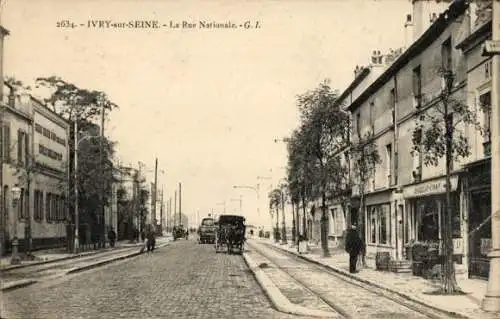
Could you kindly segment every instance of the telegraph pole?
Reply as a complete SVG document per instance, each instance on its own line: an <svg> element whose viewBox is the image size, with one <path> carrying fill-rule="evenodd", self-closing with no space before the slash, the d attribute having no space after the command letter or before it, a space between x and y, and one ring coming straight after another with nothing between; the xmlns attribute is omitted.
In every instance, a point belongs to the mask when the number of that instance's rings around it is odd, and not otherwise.
<svg viewBox="0 0 500 319"><path fill-rule="evenodd" d="M163 187L162 185L161 192L160 209L160 228L163 233L163 224L164 226L163 219L163 205L164 207L163 202Z"/></svg>
<svg viewBox="0 0 500 319"><path fill-rule="evenodd" d="M105 198L104 194L105 190L106 180L104 177L104 135L105 113L105 108L104 101L101 100L101 125L100 152L100 172L101 172L100 176L104 179L101 184L100 190L101 216L101 225L100 229L101 235L101 247L105 247L105 207L104 202Z"/></svg>
<svg viewBox="0 0 500 319"><path fill-rule="evenodd" d="M157 189L157 178L158 162L158 158L155 158L155 164L154 179L154 183L152 191L152 216L151 220L154 221L156 220L156 215ZM156 225L153 226L156 227Z"/></svg>
<svg viewBox="0 0 500 319"><path fill-rule="evenodd" d="M181 213L182 215L181 197L182 199L182 185L179 181L179 224L182 224Z"/></svg>
<svg viewBox="0 0 500 319"><path fill-rule="evenodd" d="M173 215L174 225L176 225L175 221L176 217L177 201L177 190L175 190L174 201L174 208Z"/></svg>
<svg viewBox="0 0 500 319"><path fill-rule="evenodd" d="M172 231L173 222L172 217L172 197L170 197L169 200L168 217L167 221L169 222L170 231Z"/></svg>
<svg viewBox="0 0 500 319"><path fill-rule="evenodd" d="M482 302L482 309L491 312L500 312L500 213L500 196L498 196L500 189L500 0L493 0L492 25L492 40L485 45L490 47L486 51L486 55L492 55L492 68L491 103L492 117L491 152L491 218L491 235L492 243L491 250L489 254L490 261L489 278L486 294Z"/></svg>

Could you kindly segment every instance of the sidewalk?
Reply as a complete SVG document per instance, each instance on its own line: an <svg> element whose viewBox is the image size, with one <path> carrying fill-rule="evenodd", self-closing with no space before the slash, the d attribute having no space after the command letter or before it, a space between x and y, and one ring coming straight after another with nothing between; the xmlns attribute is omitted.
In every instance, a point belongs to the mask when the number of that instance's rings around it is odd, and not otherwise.
<svg viewBox="0 0 500 319"><path fill-rule="evenodd" d="M309 253L303 254L299 254L296 247L290 247L290 244L284 245L276 243L272 240L268 239L257 239L289 252L300 256L303 258L360 281L398 294L406 298L420 303L433 308L439 309L464 318L499 318L499 314L492 314L483 312L480 307L482 299L486 291L487 282L482 280L466 279L462 279L457 276L458 286L467 294L453 296L433 295L428 293L436 290L439 286L439 282L433 282L420 277L414 276L410 273L396 273L385 271L378 271L374 269L375 261L367 258L368 268L363 268L357 273L353 274L349 273L348 259L348 254L343 250L336 248L330 248L331 257L325 258L321 258L321 248L315 245L310 245Z"/></svg>
<svg viewBox="0 0 500 319"><path fill-rule="evenodd" d="M116 242L115 247L110 247L109 244L104 248L86 251L75 254L73 253L68 253L65 247L50 249L33 251L32 255L36 256L34 260L22 260L20 265L10 265L11 255L8 255L0 257L0 271L26 267L34 265L37 265L55 262L63 260L104 253L105 252L123 249L140 245L139 243L132 243L128 240L123 240ZM23 256L22 252L18 255Z"/></svg>

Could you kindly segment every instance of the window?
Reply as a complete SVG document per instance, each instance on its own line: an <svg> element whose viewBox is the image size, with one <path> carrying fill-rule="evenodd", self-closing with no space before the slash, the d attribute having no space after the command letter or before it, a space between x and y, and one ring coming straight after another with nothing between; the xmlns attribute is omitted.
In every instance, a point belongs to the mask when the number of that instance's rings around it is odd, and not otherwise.
<svg viewBox="0 0 500 319"><path fill-rule="evenodd" d="M422 169L423 155L421 151L419 151L418 154L414 155L413 159L414 161L414 176L415 180L419 181L421 177L422 173ZM415 131L415 142L420 145L421 145L422 141L422 131L423 130L419 129Z"/></svg>
<svg viewBox="0 0 500 319"><path fill-rule="evenodd" d="M414 105L418 108L421 107L422 94L421 89L422 91L421 82L421 67L419 66L413 69L412 83L413 85L413 95L415 99L416 104Z"/></svg>
<svg viewBox="0 0 500 319"><path fill-rule="evenodd" d="M452 53L451 38L449 38L444 42L443 43L441 48L442 60L442 66L443 70L452 70Z"/></svg>
<svg viewBox="0 0 500 319"><path fill-rule="evenodd" d="M38 133L42 134L43 130L41 125L39 124L35 124L35 131Z"/></svg>
<svg viewBox="0 0 500 319"><path fill-rule="evenodd" d="M20 130L18 130L17 143L17 160L20 165L23 165L24 163L24 157L25 159L24 152L25 149L24 144L25 139L24 136L24 132Z"/></svg>
<svg viewBox="0 0 500 319"><path fill-rule="evenodd" d="M21 191L17 209L18 218L21 219L25 218L25 192L23 188L21 188ZM14 213L16 213L15 211Z"/></svg>
<svg viewBox="0 0 500 319"><path fill-rule="evenodd" d="M396 123L395 113L396 103L396 95L395 88L392 88L390 92L390 101L389 101L391 109L392 117L392 125L395 125Z"/></svg>
<svg viewBox="0 0 500 319"><path fill-rule="evenodd" d="M386 162L386 169L388 180L388 185L392 185L392 173L391 175L392 167L392 144L388 144L387 146L386 144L386 157L387 155Z"/></svg>
<svg viewBox="0 0 500 319"><path fill-rule="evenodd" d="M367 222L368 222L368 232L369 230L368 238L371 244L378 244L387 245L391 243L391 213L389 204L381 204L379 205L368 206L368 212L369 214Z"/></svg>
<svg viewBox="0 0 500 319"><path fill-rule="evenodd" d="M359 138L361 135L361 117L360 117L361 115L359 111L356 115L356 125L355 123L356 128L356 132Z"/></svg>
<svg viewBox="0 0 500 319"><path fill-rule="evenodd" d="M50 130L46 129L47 128L42 128L43 134L45 137L50 138Z"/></svg>
<svg viewBox="0 0 500 319"><path fill-rule="evenodd" d="M491 92L488 92L483 94L479 96L480 105L484 115L483 119L483 123L485 135L484 136L484 140L488 142L490 141L491 133Z"/></svg>
<svg viewBox="0 0 500 319"><path fill-rule="evenodd" d="M35 190L34 193L34 219L37 221L41 221L43 218L43 192L39 190Z"/></svg>
<svg viewBox="0 0 500 319"><path fill-rule="evenodd" d="M45 210L46 220L50 222L51 221L52 221L53 216L52 218L51 205L51 200L52 194L50 193L46 193L45 206Z"/></svg>
<svg viewBox="0 0 500 319"><path fill-rule="evenodd" d="M487 80L491 78L492 76L492 60L488 61L484 64L485 70L485 79Z"/></svg>
<svg viewBox="0 0 500 319"><path fill-rule="evenodd" d="M213 226L214 224L214 220L210 218L206 218L202 220L201 225L204 226Z"/></svg>
<svg viewBox="0 0 500 319"><path fill-rule="evenodd" d="M375 106L374 102L371 102L370 105L370 115L369 113L370 119L370 123L371 131L374 132L375 112Z"/></svg>

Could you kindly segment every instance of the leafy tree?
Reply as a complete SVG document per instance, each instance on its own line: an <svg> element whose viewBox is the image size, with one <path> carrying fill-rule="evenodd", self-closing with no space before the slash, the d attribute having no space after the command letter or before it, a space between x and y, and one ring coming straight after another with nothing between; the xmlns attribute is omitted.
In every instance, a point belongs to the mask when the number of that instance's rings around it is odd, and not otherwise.
<svg viewBox="0 0 500 319"><path fill-rule="evenodd" d="M360 235L363 243L362 256L362 260L363 266L366 266L366 250L365 225L364 221L365 213L365 197L367 185L374 176L377 164L381 163L381 159L374 139L373 132L368 132L363 136L358 136L356 142L350 144L350 157L352 178L351 182L352 186L356 186L359 195L360 201L359 209L357 219L358 226L360 231Z"/></svg>
<svg viewBox="0 0 500 319"><path fill-rule="evenodd" d="M332 90L327 79L315 89L298 96L297 101L301 117L301 124L300 129L302 137L301 139L302 145L306 150L308 165L311 169L315 178L314 188L313 192L317 193L321 198L321 207L322 211L321 222L321 241L323 256L326 257L330 255L328 247L328 226L327 197L332 193L336 192L338 187L342 183L341 178L344 174L344 169L340 162L338 154L348 145L349 117L336 102L338 96L337 92Z"/></svg>
<svg viewBox="0 0 500 319"><path fill-rule="evenodd" d="M101 224L99 208L111 199L111 184L113 180L113 167L110 160L114 152L114 143L104 137L84 140L79 136L81 132L90 132L95 131L96 125L93 123L98 121L102 115L109 117L110 111L117 108L116 104L110 101L106 94L100 91L84 89L55 76L36 78L36 86L48 88L51 94L43 100L59 115L69 121L76 122L78 127L78 133L71 127L69 140L70 154L70 174L74 176L75 136L79 139L78 154L78 181L80 206L85 214L83 218L85 222L95 225ZM75 189L74 180L71 178L70 188ZM104 225L101 225L99 232L104 236ZM100 152L102 146L103 153Z"/></svg>
<svg viewBox="0 0 500 319"><path fill-rule="evenodd" d="M275 236L275 240L278 241L280 237L279 228L279 211L281 204L282 198L281 194L281 190L277 188L274 188L269 194L269 206L271 215L273 215L273 209L275 210L276 218L276 226L274 232Z"/></svg>
<svg viewBox="0 0 500 319"><path fill-rule="evenodd" d="M421 111L418 115L417 122L412 137L412 155L419 154L424 165L429 166L437 166L444 156L445 162L446 187L445 216L441 231L443 235L443 244L445 259L441 287L441 292L445 294L453 294L460 291L456 280L453 256L452 224L453 206L451 196L451 183L450 178L453 167L453 161L468 157L471 153L468 138L462 127L472 127L483 133L483 129L478 120L478 113L462 101L463 97L455 97L453 91L454 74L451 70L444 68L439 68L437 73L443 78L443 88L438 96L438 102L433 107Z"/></svg>

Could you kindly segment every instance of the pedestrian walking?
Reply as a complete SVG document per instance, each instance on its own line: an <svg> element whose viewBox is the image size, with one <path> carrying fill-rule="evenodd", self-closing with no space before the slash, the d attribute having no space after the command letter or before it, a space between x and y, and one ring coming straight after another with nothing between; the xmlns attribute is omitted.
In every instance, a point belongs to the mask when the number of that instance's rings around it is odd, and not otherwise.
<svg viewBox="0 0 500 319"><path fill-rule="evenodd" d="M352 225L350 230L347 232L345 249L349 254L349 273L356 273L356 267L358 256L362 249L363 244L361 239L356 229L356 225Z"/></svg>
<svg viewBox="0 0 500 319"><path fill-rule="evenodd" d="M108 233L108 237L109 241L111 247L114 247L115 245L116 238L116 234L112 226L109 229Z"/></svg>

